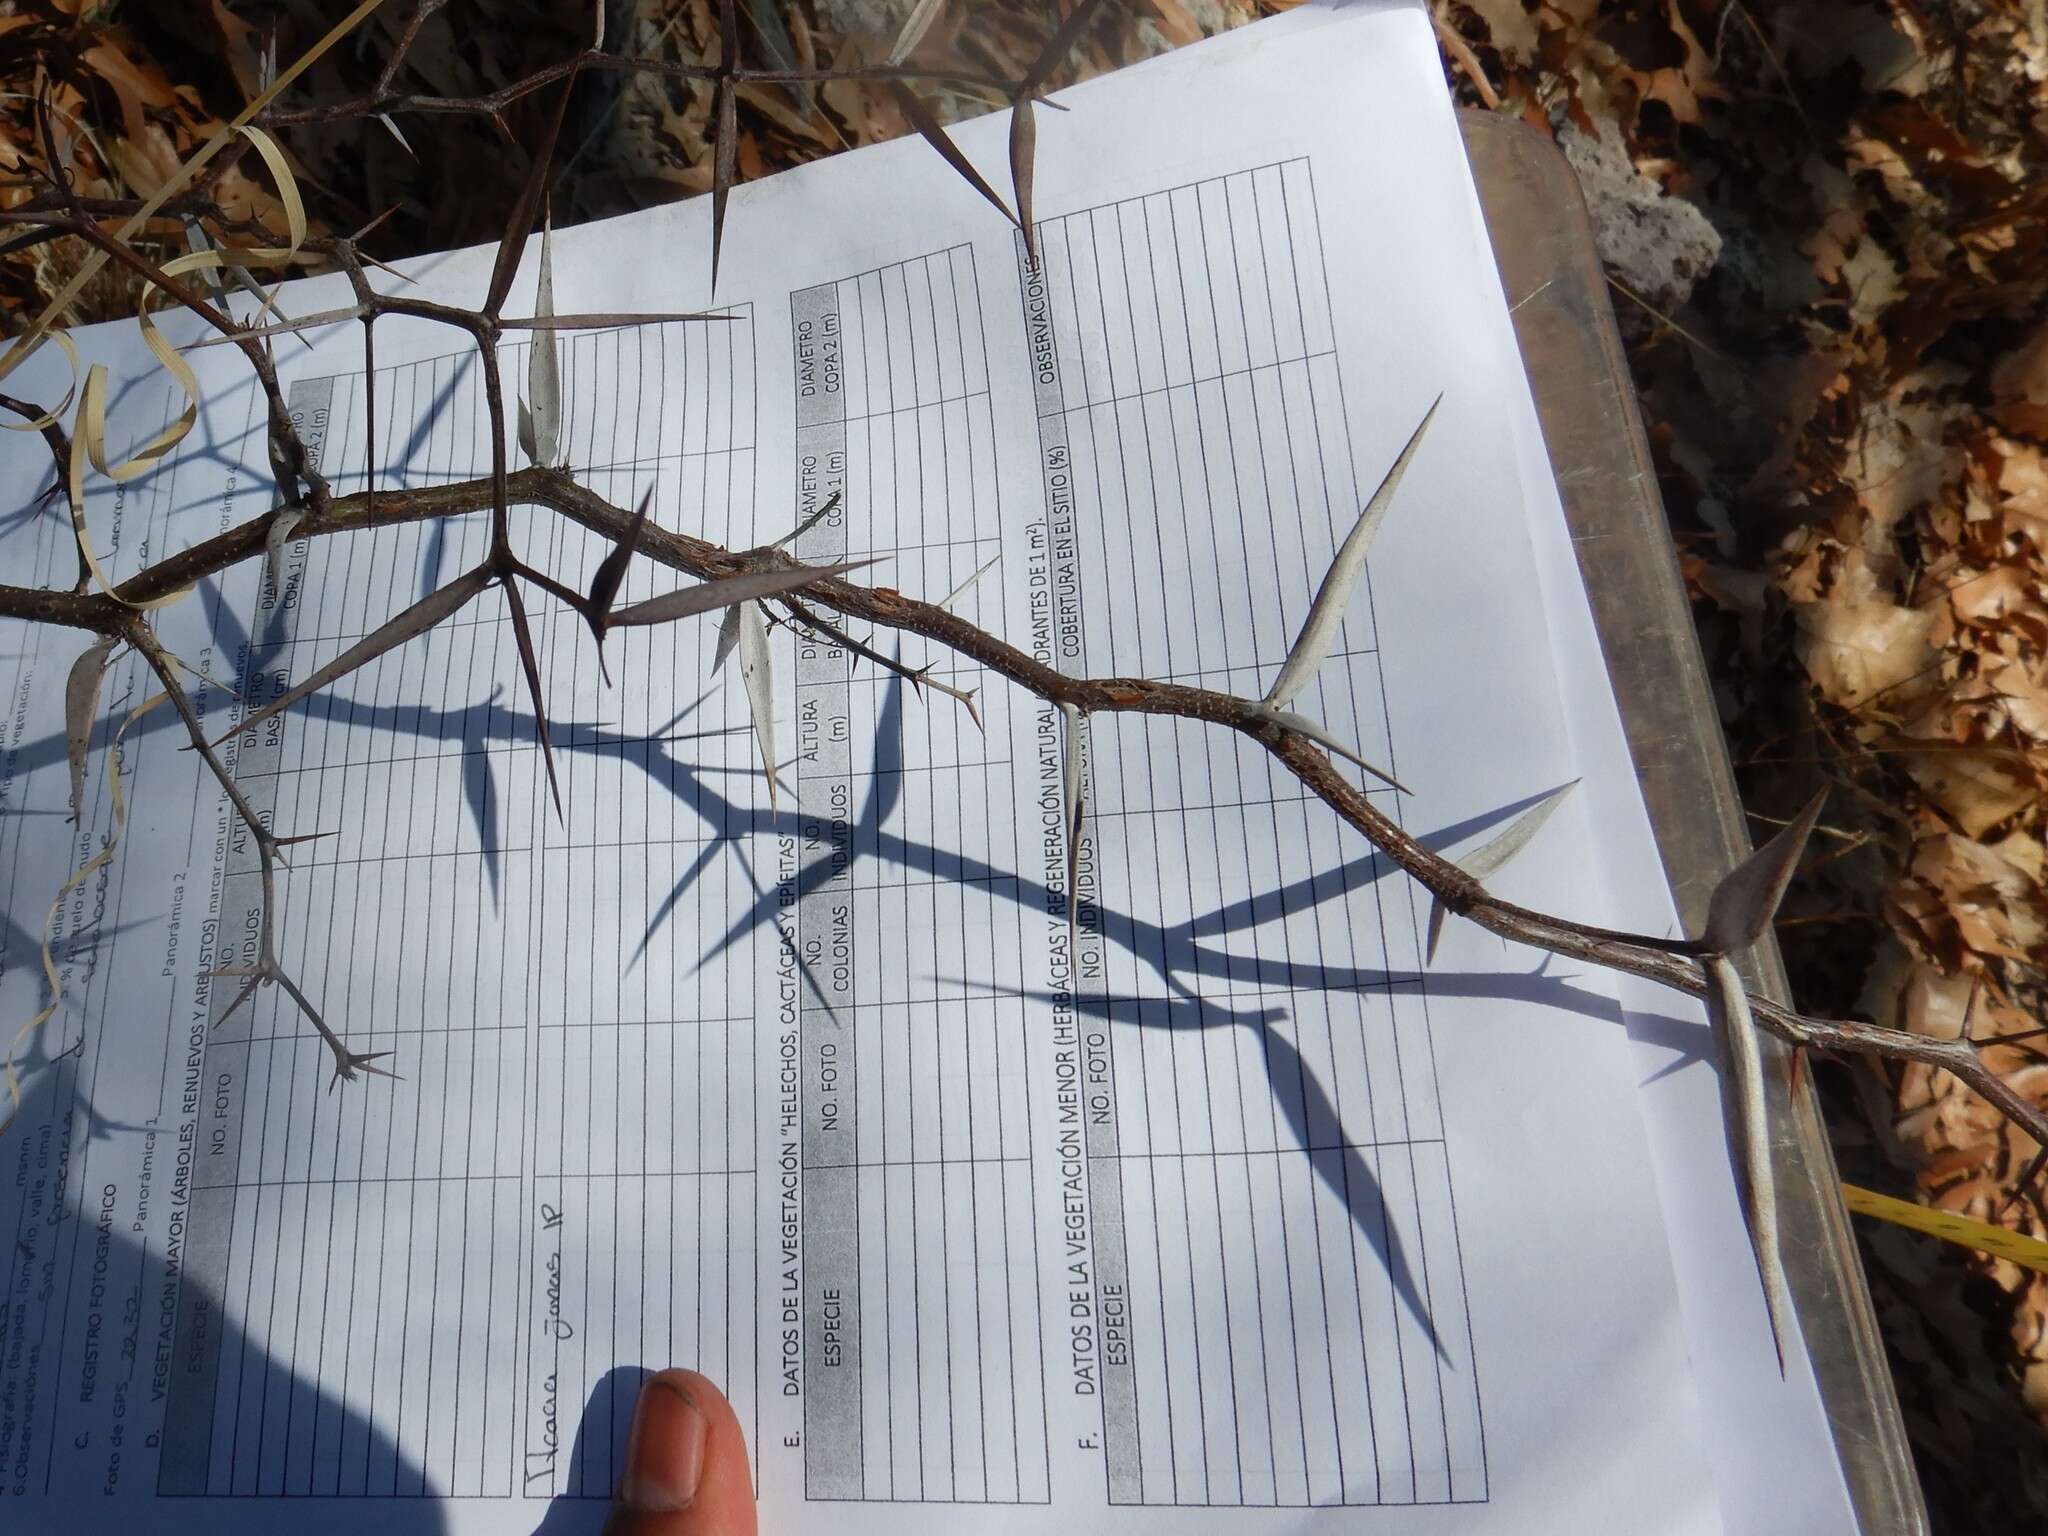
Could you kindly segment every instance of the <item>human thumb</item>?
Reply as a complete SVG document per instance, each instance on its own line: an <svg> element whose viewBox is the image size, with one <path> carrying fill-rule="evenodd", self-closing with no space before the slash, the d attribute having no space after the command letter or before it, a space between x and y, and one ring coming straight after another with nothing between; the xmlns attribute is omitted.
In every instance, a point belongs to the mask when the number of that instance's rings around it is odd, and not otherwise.
<svg viewBox="0 0 2048 1536"><path fill-rule="evenodd" d="M756 1536L755 1504L743 1431L730 1404L708 1379L692 1371L671 1368L646 1380L635 1408L622 1478L604 1536Z"/></svg>

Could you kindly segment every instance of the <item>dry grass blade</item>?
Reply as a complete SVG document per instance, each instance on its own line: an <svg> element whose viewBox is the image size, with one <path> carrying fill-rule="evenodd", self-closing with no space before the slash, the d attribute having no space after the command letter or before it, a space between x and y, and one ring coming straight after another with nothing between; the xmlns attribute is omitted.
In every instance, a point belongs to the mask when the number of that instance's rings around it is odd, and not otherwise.
<svg viewBox="0 0 2048 1536"><path fill-rule="evenodd" d="M1052 74L1064 61L1101 8L1101 0L1082 0L1070 12L1040 54L1017 91L1020 97L1037 95Z"/></svg>
<svg viewBox="0 0 2048 1536"><path fill-rule="evenodd" d="M1722 1095L1725 1128L1770 1321L1782 1376L1790 1350L1793 1310L1780 1250L1774 1176L1770 1153L1763 1070L1754 1017L1739 972L1725 955L1714 955L1704 961L1708 987L1706 998L1709 1016L1722 1057Z"/></svg>
<svg viewBox="0 0 2048 1536"><path fill-rule="evenodd" d="M781 14L782 0L748 0L747 16L762 44L768 59L777 66L794 68L796 61L796 47Z"/></svg>
<svg viewBox="0 0 2048 1536"><path fill-rule="evenodd" d="M487 565L471 570L412 605L316 671L311 676L213 740L213 745L259 724L391 650L420 635L461 609L490 583L491 573Z"/></svg>
<svg viewBox="0 0 2048 1536"><path fill-rule="evenodd" d="M68 674L65 693L66 737L71 789L70 802L72 820L76 821L81 813L86 757L97 712L100 682L108 659L117 643L117 638L109 636L100 639L86 648L75 661Z"/></svg>
<svg viewBox="0 0 2048 1536"><path fill-rule="evenodd" d="M793 591L821 580L872 564L872 559L825 566L745 573L674 591L610 613L606 627L624 627L663 623L746 602L756 602Z"/></svg>
<svg viewBox="0 0 2048 1536"><path fill-rule="evenodd" d="M573 70L564 82L525 183L502 234L482 314L494 319L501 313L519 265L526 242L541 211L565 109L577 77Z"/></svg>
<svg viewBox="0 0 2048 1536"><path fill-rule="evenodd" d="M529 459L542 467L556 467L559 456L563 415L561 377L557 344L552 329L541 329L529 350L528 371L528 399L531 408ZM555 314L552 250L551 210L543 218L535 314L535 319L551 319ZM529 426L526 411L522 409L522 428Z"/></svg>
<svg viewBox="0 0 2048 1536"><path fill-rule="evenodd" d="M1460 869L1482 883L1502 868L1523 850L1581 781L1575 779L1552 791L1524 812L1500 834L1465 857L1455 861ZM1425 963L1433 960L1447 911L1440 900L1433 895L1428 923Z"/></svg>
<svg viewBox="0 0 2048 1536"><path fill-rule="evenodd" d="M1725 955L1755 943L1769 928L1827 797L1824 791L1809 801L1796 817L1723 879L1712 895L1702 942L1708 950Z"/></svg>
<svg viewBox="0 0 2048 1536"><path fill-rule="evenodd" d="M944 0L916 0L886 57L886 63L891 66L901 65L919 46L943 8Z"/></svg>
<svg viewBox="0 0 2048 1536"><path fill-rule="evenodd" d="M1310 682L1333 646L1354 586L1365 565L1367 555L1392 502L1393 496L1441 401L1440 395L1427 411L1365 507L1331 563L1289 655L1264 701L1277 709L1291 700Z"/></svg>
<svg viewBox="0 0 2048 1536"><path fill-rule="evenodd" d="M241 129L260 115L273 99L373 13L386 0L363 0L304 54L268 84L230 122L220 127L194 155L184 162L115 233L114 240L124 244L132 240L173 197L177 196ZM110 259L104 250L94 250L27 329L0 358L0 379L13 372L28 356L53 322L68 312L73 302Z"/></svg>
<svg viewBox="0 0 2048 1536"><path fill-rule="evenodd" d="M1033 213L1033 187L1036 129L1032 99L1028 95L1018 97L1013 106L1009 142L1009 150L1017 219L1025 244L1028 263L1034 270L1038 264Z"/></svg>
<svg viewBox="0 0 2048 1536"><path fill-rule="evenodd" d="M892 83L896 99L908 122L946 161L959 174L1013 224L1019 224L1018 219L1001 197L967 158L922 100L901 81Z"/></svg>
<svg viewBox="0 0 2048 1536"><path fill-rule="evenodd" d="M773 675L765 615L759 603L747 602L737 607L739 664L760 751L772 810L776 803L778 785L775 748Z"/></svg>

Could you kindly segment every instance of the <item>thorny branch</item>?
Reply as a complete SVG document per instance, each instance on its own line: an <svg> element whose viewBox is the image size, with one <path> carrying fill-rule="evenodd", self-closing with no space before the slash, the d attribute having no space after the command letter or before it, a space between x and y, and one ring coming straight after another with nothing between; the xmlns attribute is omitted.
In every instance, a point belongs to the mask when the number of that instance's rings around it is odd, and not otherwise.
<svg viewBox="0 0 2048 1536"><path fill-rule="evenodd" d="M1208 689L1138 678L1077 678L1065 675L952 611L887 588L823 577L805 582L786 605L798 626L814 624L813 602L854 620L932 640L1041 698L1092 714L1141 713L1192 719L1241 732L1453 911L1507 940L1648 979L1698 998L1708 990L1695 943L1606 931L1515 905L1487 893L1477 880L1406 833L1312 741L1265 718L1256 702ZM153 566L120 585L118 597L0 585L0 616L72 627L132 639L138 628L133 608L262 555L273 512L265 512ZM1860 1022L1810 1018L1759 997L1751 1000L1759 1024L1794 1045L1919 1062L1948 1069L2048 1146L2048 1118L1987 1070L1966 1041L1941 1041ZM482 477L443 485L341 495L295 524L294 538L308 538L459 516L493 507L492 480ZM803 572L804 566L777 548L735 551L649 523L638 536L639 554L707 582L763 571ZM579 484L565 471L535 467L513 472L506 483L510 504L545 507L613 541L625 538L634 515ZM183 694L149 649L144 650L177 703ZM208 766L226 784L231 782L210 752Z"/></svg>
<svg viewBox="0 0 2048 1536"><path fill-rule="evenodd" d="M266 265L268 230L225 213L211 197L215 180L173 181L155 202L77 196L53 156L45 189L0 214L17 241L73 239L123 266L202 319L247 360L268 403L268 444L282 504L136 573L113 590L96 590L76 488L80 440L37 404L0 394L0 407L39 425L80 529L80 580L69 590L0 585L0 617L85 630L138 651L259 852L263 909L253 962L214 973L241 979L237 1008L265 984L281 987L331 1050L336 1082L386 1070L352 1049L280 963L272 940L276 871L289 838L264 823L221 758L152 623L150 606L266 552L275 536L303 539L489 511L492 533L484 563L402 613L258 714L275 713L317 686L435 626L494 586L505 596L553 788L547 714L520 587L534 587L583 613L599 643L611 623L658 623L719 606L815 636L975 709L973 695L850 636L845 621L923 638L1054 705L1071 725L1088 716L1142 713L1201 722L1244 735L1452 912L1507 940L1704 997L1719 1039L1745 1041L1759 1027L1798 1047L1922 1063L1951 1072L2046 1148L2048 1116L1992 1072L1969 1039L1937 1040L1860 1022L1814 1018L1742 992L1727 961L1765 933L1811 824L1811 813L1733 872L1718 894L1707 934L1694 941L1611 931L1515 905L1488 892L1483 877L1530 838L1549 805L1539 806L1470 869L1423 846L1379 808L1387 789L1359 787L1336 764L1351 751L1286 705L1326 657L1346 598L1427 417L1334 560L1280 678L1263 700L1139 677L1070 678L940 604L802 564L775 545L737 552L663 527L606 500L529 447L532 468L512 469L498 350L506 329L531 328L538 349L569 325L717 319L721 316L554 316L546 290L539 315L507 320L503 305L529 238L549 201L555 136L570 89L582 72L634 72L709 85L714 97L712 272L714 284L726 201L736 173L734 101L738 86L854 79L891 84L912 126L1018 228L1032 252L1033 104L1044 100L1072 51L1107 12L1101 0L1074 0L1037 57L1015 80L968 68L886 64L855 69L755 68L743 59L731 0L721 0L716 59L649 58L605 52L601 31L587 49L483 97L443 98L400 87L408 55L446 0L414 0L371 90L355 100L271 107L257 121L278 131L410 113L484 116L509 135L504 113L528 97L555 89L550 125L502 237L488 299L476 311L377 291L356 240L295 233L294 248L346 274L355 302L348 310L279 325L238 321L137 246L176 239L197 225L242 286L261 292L245 268ZM481 361L492 448L489 475L430 487L376 487L374 451L363 493L333 496L291 420L268 349L274 331L350 321L364 324L366 372L376 319L390 315L459 329ZM1763 1089L1752 1073L1723 1072L1729 1132L1768 1300L1782 1340L1785 1313L1768 1188L1755 1183L1764 1119ZM913 88L919 83L987 93L1011 107L1012 206L975 171ZM587 594L524 562L513 545L512 507L545 507L615 545ZM613 607L626 560L641 555L705 583L626 610ZM1069 869L1081 821L1077 787L1068 790ZM70 720L74 776L89 733ZM93 704L96 672L74 691ZM539 416L551 402L521 402Z"/></svg>

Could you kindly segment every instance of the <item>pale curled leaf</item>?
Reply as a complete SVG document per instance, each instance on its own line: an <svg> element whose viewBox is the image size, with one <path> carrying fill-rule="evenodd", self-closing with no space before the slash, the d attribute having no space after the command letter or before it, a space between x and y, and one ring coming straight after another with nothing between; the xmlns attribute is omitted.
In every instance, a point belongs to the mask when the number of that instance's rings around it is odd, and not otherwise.
<svg viewBox="0 0 2048 1536"><path fill-rule="evenodd" d="M1782 1374L1789 1356L1794 1313L1780 1245L1774 1175L1769 1142L1765 1081L1757 1031L1748 996L1736 967L1724 954L1705 959L1708 1014L1721 1056L1724 1126Z"/></svg>
<svg viewBox="0 0 2048 1536"><path fill-rule="evenodd" d="M1753 945L1769 928L1826 799L1825 791L1814 797L1783 829L1751 854L1717 885L1710 902L1703 942L1707 950L1724 955Z"/></svg>
<svg viewBox="0 0 2048 1536"><path fill-rule="evenodd" d="M876 562L869 559L826 566L743 573L684 588L614 611L608 618L608 628L662 623L745 602L757 602Z"/></svg>
<svg viewBox="0 0 2048 1536"><path fill-rule="evenodd" d="M0 422L0 430L23 432L39 432L58 422L69 409L79 390L83 364L75 344L67 331L60 330L47 334L43 339L54 338L67 356L71 375L70 383L63 397L58 404L39 416L19 422ZM39 340L26 355L31 356L42 345Z"/></svg>
<svg viewBox="0 0 2048 1536"><path fill-rule="evenodd" d="M1575 779L1553 790L1519 816L1500 834L1466 856L1454 861L1457 867L1481 883L1502 868L1523 850L1581 781ZM1432 896L1425 952L1425 963L1433 961L1446 914L1441 901Z"/></svg>
<svg viewBox="0 0 2048 1536"><path fill-rule="evenodd" d="M100 683L108 658L117 643L116 637L103 637L87 647L75 661L68 675L65 692L66 735L71 787L71 817L75 821L81 813L86 758L97 710Z"/></svg>
<svg viewBox="0 0 2048 1536"><path fill-rule="evenodd" d="M774 686L765 614L758 603L748 601L738 608L738 639L739 665L762 758L771 809L775 806L777 789L774 718Z"/></svg>
<svg viewBox="0 0 2048 1536"><path fill-rule="evenodd" d="M149 472L191 431L198 418L200 385L192 368L155 325L149 304L158 289L154 281L146 281L136 302L137 323L145 344L176 382L186 403L172 423L118 464L111 463L106 444L106 368L98 363L88 370L73 441L82 442L94 467L117 482L126 482ZM236 262L287 263L297 258L296 251L254 247L247 250L198 252L177 257L162 265L160 276L175 277Z"/></svg>
<svg viewBox="0 0 2048 1536"><path fill-rule="evenodd" d="M1334 556L1285 664L1264 701L1275 708L1284 706L1308 685L1333 646L1354 586L1400 482L1441 402L1441 397L1431 405L1360 514L1355 525Z"/></svg>
<svg viewBox="0 0 2048 1536"><path fill-rule="evenodd" d="M527 384L531 413L532 461L543 467L556 467L559 457L563 411L561 378L556 336L552 329L539 330L529 350ZM536 319L550 319L555 313L552 249L552 221L550 212L543 217L535 314ZM527 414L522 409L521 424L522 434L528 429Z"/></svg>
<svg viewBox="0 0 2048 1536"><path fill-rule="evenodd" d="M215 130L200 149L180 165L116 231L114 239L125 244L133 240L166 203L182 191L240 129L258 117L273 99L386 1L363 0L292 64L263 88L230 122ZM16 337L0 360L0 378L4 378L23 362L52 323L68 312L74 300L110 258L104 250L92 250L61 290L53 296L24 334Z"/></svg>
<svg viewBox="0 0 2048 1536"><path fill-rule="evenodd" d="M264 130L244 124L236 131L256 149L270 171L277 188L286 215L290 251L296 253L305 241L308 228L307 217L299 188L282 151L276 143Z"/></svg>
<svg viewBox="0 0 2048 1536"><path fill-rule="evenodd" d="M66 479L67 500L75 540L83 566L99 584L102 591L128 608L140 610L164 606L191 591L189 586L171 594L139 604L121 597L112 578L99 561L85 517L85 467L88 459L101 463L104 452L104 404L106 371L104 365L94 363L88 371L83 395L71 440ZM189 413L196 419L196 402Z"/></svg>
<svg viewBox="0 0 2048 1536"><path fill-rule="evenodd" d="M231 727L215 743L253 727L424 632L461 609L487 585L492 577L488 567L478 567L459 577L401 612L265 707Z"/></svg>

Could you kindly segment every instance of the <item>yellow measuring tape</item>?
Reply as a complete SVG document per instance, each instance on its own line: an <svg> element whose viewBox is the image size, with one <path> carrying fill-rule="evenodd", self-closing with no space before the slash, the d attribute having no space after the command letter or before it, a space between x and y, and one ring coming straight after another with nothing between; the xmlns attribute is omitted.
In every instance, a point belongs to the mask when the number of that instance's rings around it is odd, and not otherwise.
<svg viewBox="0 0 2048 1536"><path fill-rule="evenodd" d="M1846 1205L1855 1213L1871 1216L1969 1248L2001 1257L2041 1273L2048 1273L2048 1243L2003 1227L1928 1208L1845 1183L1841 1187Z"/></svg>

